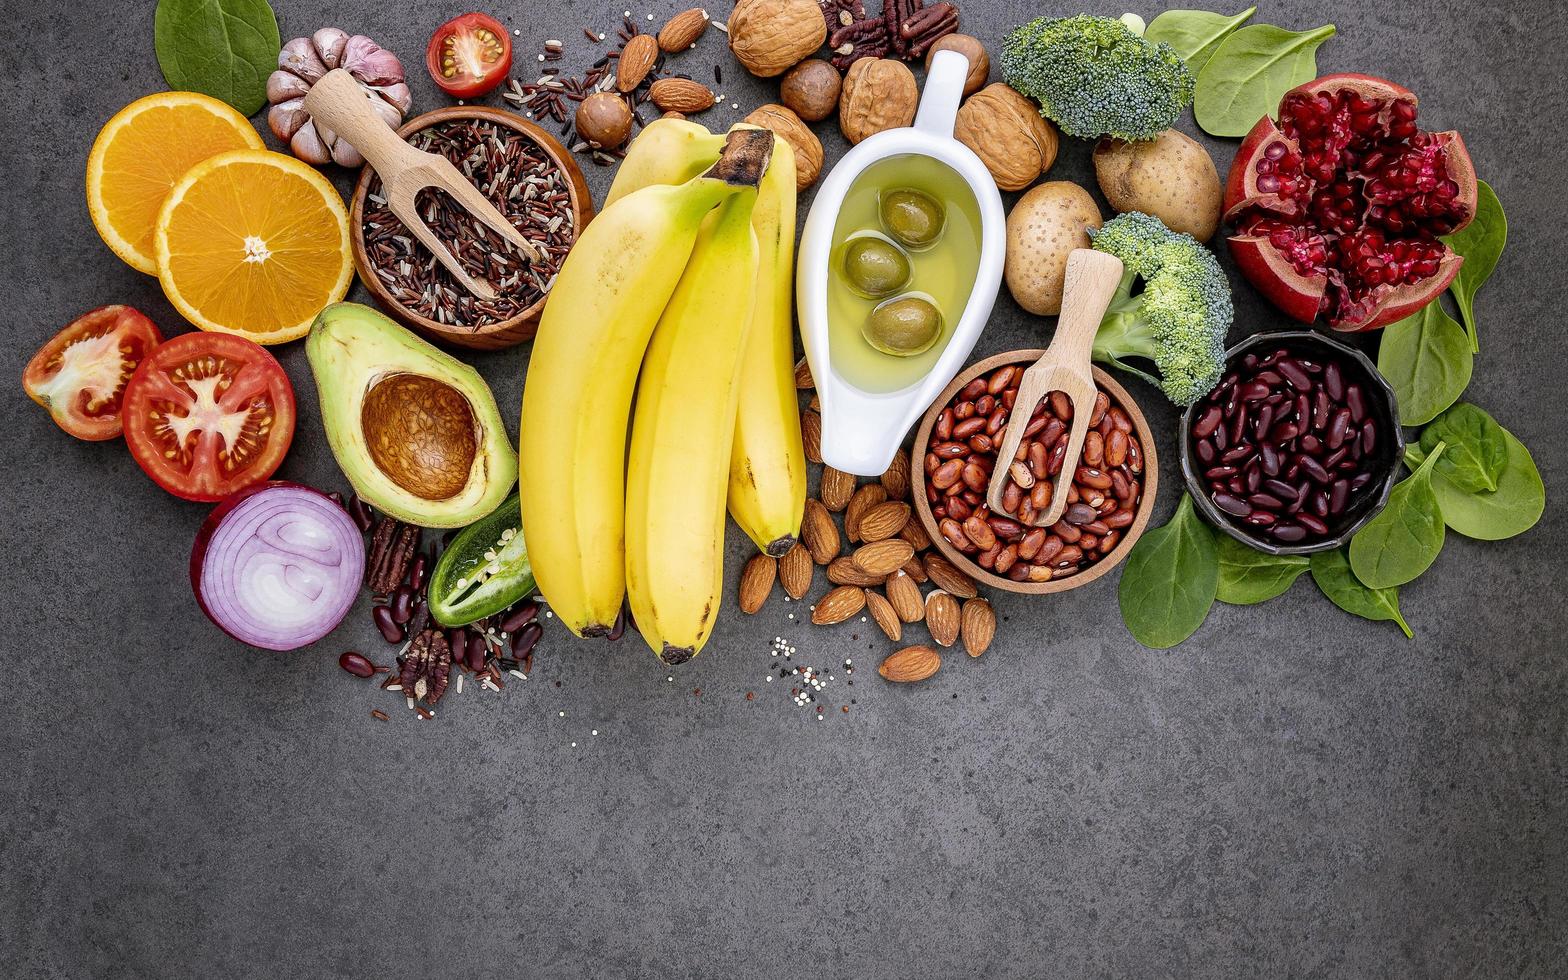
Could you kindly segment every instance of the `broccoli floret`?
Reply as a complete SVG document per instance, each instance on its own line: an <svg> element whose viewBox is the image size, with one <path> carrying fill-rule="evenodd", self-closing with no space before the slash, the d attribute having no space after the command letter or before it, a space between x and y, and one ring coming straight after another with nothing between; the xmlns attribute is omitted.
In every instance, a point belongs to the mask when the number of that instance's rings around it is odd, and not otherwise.
<svg viewBox="0 0 1568 980"><path fill-rule="evenodd" d="M1090 230L1094 248L1119 258L1126 267L1120 287L1095 337L1093 358L1134 373L1159 386L1174 403L1187 407L1209 393L1220 380L1224 366L1224 342L1235 315L1228 281L1214 255L1190 235L1171 231L1159 219L1139 212L1128 212L1106 222L1099 230ZM1127 364L1128 357L1152 360L1159 377ZM1142 279L1143 291L1132 296L1134 281Z"/></svg>
<svg viewBox="0 0 1568 980"><path fill-rule="evenodd" d="M1194 74L1168 43L1150 43L1124 21L1082 14L1068 18L1039 18L1010 32L1004 40L1001 62L1004 78L1013 88L1039 102L1042 114L1071 136L1092 139L1107 135L1126 140L1151 140L1170 127L1194 98Z"/></svg>

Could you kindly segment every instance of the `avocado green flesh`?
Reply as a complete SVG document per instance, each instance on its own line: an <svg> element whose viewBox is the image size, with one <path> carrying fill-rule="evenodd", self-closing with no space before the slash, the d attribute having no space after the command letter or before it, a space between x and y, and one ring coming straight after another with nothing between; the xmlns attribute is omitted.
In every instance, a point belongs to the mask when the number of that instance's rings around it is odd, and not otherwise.
<svg viewBox="0 0 1568 980"><path fill-rule="evenodd" d="M460 532L447 547L436 564L428 590L430 614L437 622L448 627L464 626L506 610L533 591L535 582L521 530L520 499L515 493L490 515ZM485 557L486 551L493 551L496 557L490 560ZM508 530L513 532L509 540L501 540Z"/></svg>
<svg viewBox="0 0 1568 980"><path fill-rule="evenodd" d="M430 528L465 527L494 511L516 484L518 458L507 434L491 390L476 370L431 345L377 311L359 304L339 303L326 307L313 323L305 349L317 386L322 420L333 455L357 494L375 509L407 523ZM407 417L385 420L382 431L367 434L367 428L388 409L371 401L372 412L366 413L367 397L389 379L406 381L417 381L409 389L444 396L435 399L435 408L466 402L467 413L447 413L462 424L460 453L447 454L468 463L466 477L460 469L454 482L449 472L431 475L432 492L420 493L417 467L421 460L443 457L414 444L419 429L429 438L442 439L441 426L420 427L417 406L407 406ZM383 398L398 412L403 400ZM390 460L402 460L402 470L384 465Z"/></svg>

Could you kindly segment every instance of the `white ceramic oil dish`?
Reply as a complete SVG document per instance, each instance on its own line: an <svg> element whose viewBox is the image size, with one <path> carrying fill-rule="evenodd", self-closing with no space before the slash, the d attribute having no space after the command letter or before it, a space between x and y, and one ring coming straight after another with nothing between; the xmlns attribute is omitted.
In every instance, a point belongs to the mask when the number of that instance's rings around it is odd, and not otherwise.
<svg viewBox="0 0 1568 980"><path fill-rule="evenodd" d="M934 58L913 126L876 133L850 150L823 181L805 224L797 268L797 302L801 333L823 413L822 453L825 464L859 476L877 476L886 471L909 429L965 363L990 315L1000 285L1006 244L1005 214L995 182L979 157L952 136L968 65L966 57L955 51L940 51ZM930 157L956 174L973 194L979 215L980 252L974 281L960 315L945 336L940 354L924 378L892 392L874 392L850 381L835 367L829 317L829 292L838 217L847 195L860 176L874 164L905 155Z"/></svg>

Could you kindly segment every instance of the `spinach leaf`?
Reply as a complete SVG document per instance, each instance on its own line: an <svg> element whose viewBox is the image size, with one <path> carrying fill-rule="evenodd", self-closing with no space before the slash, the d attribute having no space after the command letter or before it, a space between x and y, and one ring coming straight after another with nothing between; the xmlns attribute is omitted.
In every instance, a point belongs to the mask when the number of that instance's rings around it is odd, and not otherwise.
<svg viewBox="0 0 1568 980"><path fill-rule="evenodd" d="M1141 537L1128 556L1119 586L1119 605L1125 625L1139 643L1158 650L1173 647L1190 637L1202 624L1215 600L1219 573L1214 532L1196 514L1190 496L1184 495L1172 520L1163 527L1151 529Z"/></svg>
<svg viewBox="0 0 1568 980"><path fill-rule="evenodd" d="M1520 440L1498 425L1505 439L1507 454L1494 491L1466 492L1446 476L1441 465L1433 470L1432 486L1447 527L1465 536L1482 540L1500 540L1518 535L1534 526L1543 514L1545 502L1545 489L1538 469L1529 451ZM1407 460L1413 465L1420 465L1429 456L1418 444L1407 449Z"/></svg>
<svg viewBox="0 0 1568 980"><path fill-rule="evenodd" d="M1436 298L1426 307L1384 329L1377 360L1379 370L1395 388L1401 425L1414 426L1426 424L1458 400L1468 386L1472 375L1474 359L1462 327L1443 310Z"/></svg>
<svg viewBox="0 0 1568 980"><path fill-rule="evenodd" d="M1261 118L1274 115L1285 92L1317 77L1315 54L1318 47L1337 32L1332 24L1309 31L1293 32L1269 24L1243 27L1225 39L1196 76L1194 110L1200 127L1213 136L1244 137Z"/></svg>
<svg viewBox="0 0 1568 980"><path fill-rule="evenodd" d="M1186 62L1195 76L1200 71L1225 39L1253 15L1257 8L1253 6L1233 16L1195 10L1168 10L1155 17L1149 24L1145 32L1146 39L1154 43L1167 42Z"/></svg>
<svg viewBox="0 0 1568 980"><path fill-rule="evenodd" d="M1310 561L1313 580L1326 597L1342 610L1371 621L1391 621L1397 624L1408 638L1413 638L1413 632L1402 616L1397 588L1371 590L1356 578L1344 548L1314 554Z"/></svg>
<svg viewBox="0 0 1568 980"><path fill-rule="evenodd" d="M1479 351L1477 325L1473 310L1474 295L1490 277L1496 266L1507 240L1507 221L1501 205L1493 189L1483 181L1478 181L1477 212L1469 225L1445 239L1446 243L1465 260L1450 288L1460 312L1473 351Z"/></svg>
<svg viewBox="0 0 1568 980"><path fill-rule="evenodd" d="M1412 475L1394 487L1386 507L1353 537L1348 550L1352 569L1361 582L1373 589L1398 587L1414 580L1427 570L1442 549L1445 536L1443 518L1431 481L1432 468L1447 447L1440 442Z"/></svg>
<svg viewBox="0 0 1568 980"><path fill-rule="evenodd" d="M275 68L282 43L276 19L267 0L159 0L155 15L155 47L160 67L171 88L199 92L222 100L249 117L266 104L266 80Z"/></svg>
<svg viewBox="0 0 1568 980"><path fill-rule="evenodd" d="M1234 605L1246 605L1260 603L1283 594L1310 566L1307 556L1291 555L1275 556L1260 552L1226 535L1218 535L1219 577L1217 595L1219 601Z"/></svg>
<svg viewBox="0 0 1568 980"><path fill-rule="evenodd" d="M1451 407L1422 431L1419 442L1423 458L1441 442L1447 444L1447 450L1437 463L1434 473L1445 478L1457 488L1467 493L1496 492L1508 458L1508 433L1485 412L1472 404L1461 402Z"/></svg>

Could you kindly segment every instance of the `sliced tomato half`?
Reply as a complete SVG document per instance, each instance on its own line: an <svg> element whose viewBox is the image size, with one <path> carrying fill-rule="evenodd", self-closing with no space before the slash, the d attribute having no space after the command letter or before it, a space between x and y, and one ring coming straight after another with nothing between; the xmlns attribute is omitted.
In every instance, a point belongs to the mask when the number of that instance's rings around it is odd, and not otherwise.
<svg viewBox="0 0 1568 980"><path fill-rule="evenodd" d="M427 68L436 84L448 94L458 98L470 98L491 91L508 78L512 60L512 46L509 31L493 18L481 13L466 13L444 23L433 34L427 47Z"/></svg>
<svg viewBox="0 0 1568 980"><path fill-rule="evenodd" d="M79 317L53 337L35 354L24 371L23 386L30 398L47 409L60 428L78 439L102 442L122 435L121 411L124 388L137 367L164 339L154 322L128 305L112 305L97 308Z"/></svg>
<svg viewBox="0 0 1568 980"><path fill-rule="evenodd" d="M184 499L211 502L268 479L280 464L292 441L296 416L294 393L284 369L268 351L246 338L222 333L196 332L178 336L158 348L131 376L124 394L127 444L139 465L162 488Z"/></svg>

